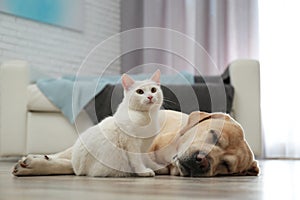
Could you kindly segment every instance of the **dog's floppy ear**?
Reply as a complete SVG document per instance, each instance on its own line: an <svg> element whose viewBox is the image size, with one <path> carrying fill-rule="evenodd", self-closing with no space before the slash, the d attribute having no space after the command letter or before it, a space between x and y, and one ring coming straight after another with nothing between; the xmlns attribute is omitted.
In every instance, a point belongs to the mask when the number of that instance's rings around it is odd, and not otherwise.
<svg viewBox="0 0 300 200"><path fill-rule="evenodd" d="M224 119L229 116L223 113L210 113L199 111L193 111L189 116L188 121L186 126L181 130L179 135L182 136L185 132L193 127L199 123L207 119L212 118L224 118Z"/></svg>
<svg viewBox="0 0 300 200"><path fill-rule="evenodd" d="M193 126L198 123L202 121L207 118L209 118L212 114L210 113L198 111L196 111L192 112L189 116L188 123L186 123L190 126Z"/></svg>
<svg viewBox="0 0 300 200"><path fill-rule="evenodd" d="M179 135L181 136L187 131L199 123L207 118L210 118L211 114L212 115L214 114L199 111L195 111L193 112L189 115L189 116L187 124L180 132Z"/></svg>
<svg viewBox="0 0 300 200"><path fill-rule="evenodd" d="M197 111L192 112L189 116L188 121L186 125L179 133L180 137L181 136L187 131L199 123L201 120L202 119L209 115L208 113Z"/></svg>
<svg viewBox="0 0 300 200"><path fill-rule="evenodd" d="M210 113L199 111L196 111L192 112L189 116L188 125L189 123L191 124L195 124L193 123L204 121L205 119L214 118L222 118L227 119L229 116L227 114L219 112Z"/></svg>

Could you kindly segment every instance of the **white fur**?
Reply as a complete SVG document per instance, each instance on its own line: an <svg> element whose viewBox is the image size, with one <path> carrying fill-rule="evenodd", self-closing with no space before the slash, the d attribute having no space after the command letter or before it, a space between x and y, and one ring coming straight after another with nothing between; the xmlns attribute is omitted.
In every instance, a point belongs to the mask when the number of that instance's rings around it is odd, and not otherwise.
<svg viewBox="0 0 300 200"><path fill-rule="evenodd" d="M155 174L151 169L146 167L142 158L141 149L142 141L159 133L159 122L158 113L163 100L162 92L159 86L159 76L161 72L157 71L150 80L140 81L134 81L127 75L123 75L122 82L124 89L124 98L122 102L119 106L114 116L106 118L100 123L81 134L73 147L72 158L72 165L76 175L101 176L129 176L133 175L144 176L154 176ZM138 89L143 90L143 95L137 92ZM156 92L153 92L153 88L156 88ZM147 97L153 96L151 100Z"/></svg>

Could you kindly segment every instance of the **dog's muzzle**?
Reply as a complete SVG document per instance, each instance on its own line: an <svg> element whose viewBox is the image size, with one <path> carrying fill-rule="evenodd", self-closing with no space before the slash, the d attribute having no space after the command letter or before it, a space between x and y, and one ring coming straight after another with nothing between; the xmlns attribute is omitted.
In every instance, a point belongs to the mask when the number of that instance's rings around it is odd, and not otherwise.
<svg viewBox="0 0 300 200"><path fill-rule="evenodd" d="M200 176L204 176L210 171L211 167L209 160L206 153L202 152L196 152L189 157L179 158L177 164L183 176L191 176L195 177Z"/></svg>

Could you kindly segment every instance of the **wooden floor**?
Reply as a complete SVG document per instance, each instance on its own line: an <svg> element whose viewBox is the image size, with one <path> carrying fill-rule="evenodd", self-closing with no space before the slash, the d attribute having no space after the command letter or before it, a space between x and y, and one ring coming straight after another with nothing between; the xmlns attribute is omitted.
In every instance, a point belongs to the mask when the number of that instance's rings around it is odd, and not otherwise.
<svg viewBox="0 0 300 200"><path fill-rule="evenodd" d="M180 199L249 199L253 200L266 199L282 199L287 200L296 199L300 200L300 161L290 160L270 160L266 161L260 161L262 172L259 177L225 177L203 178L188 178L182 177L160 176L153 178L98 178L67 176L53 176L31 177L13 177L10 173L13 163L8 161L0 161L0 200L11 200L15 199L30 200L66 199L68 200L115 199L119 200L124 199L137 200Z"/></svg>

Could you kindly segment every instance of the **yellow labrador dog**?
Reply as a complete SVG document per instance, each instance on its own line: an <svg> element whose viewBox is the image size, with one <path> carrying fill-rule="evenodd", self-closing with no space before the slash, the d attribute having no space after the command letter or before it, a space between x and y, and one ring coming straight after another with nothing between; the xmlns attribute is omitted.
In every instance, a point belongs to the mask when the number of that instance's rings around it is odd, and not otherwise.
<svg viewBox="0 0 300 200"><path fill-rule="evenodd" d="M195 177L225 175L250 175L254 176L259 174L258 162L254 160L253 154L244 137L244 133L242 127L233 119L229 115L221 113L216 113L194 112L189 115L174 111L166 110L160 111L160 119L161 131L155 138L151 140L148 154L151 161L149 164L156 174L190 176ZM72 156L72 147L64 151L53 155L29 155L18 162L14 167L12 173L16 176L37 175L74 174L71 162Z"/></svg>
<svg viewBox="0 0 300 200"><path fill-rule="evenodd" d="M221 113L216 113L194 112L190 114L187 121L177 134L174 134L179 127L169 126L169 124L177 124L183 118L188 118L182 114L172 112L168 112L167 122L161 133L157 136L151 146L149 151L153 152L152 156L155 161L162 164L171 163L165 168L160 169L155 173L197 177L205 176L230 175L248 175L255 176L259 174L259 169L258 164L254 157L253 153L245 139L243 130L240 124L228 115ZM169 160L170 155L175 155L173 162Z"/></svg>

